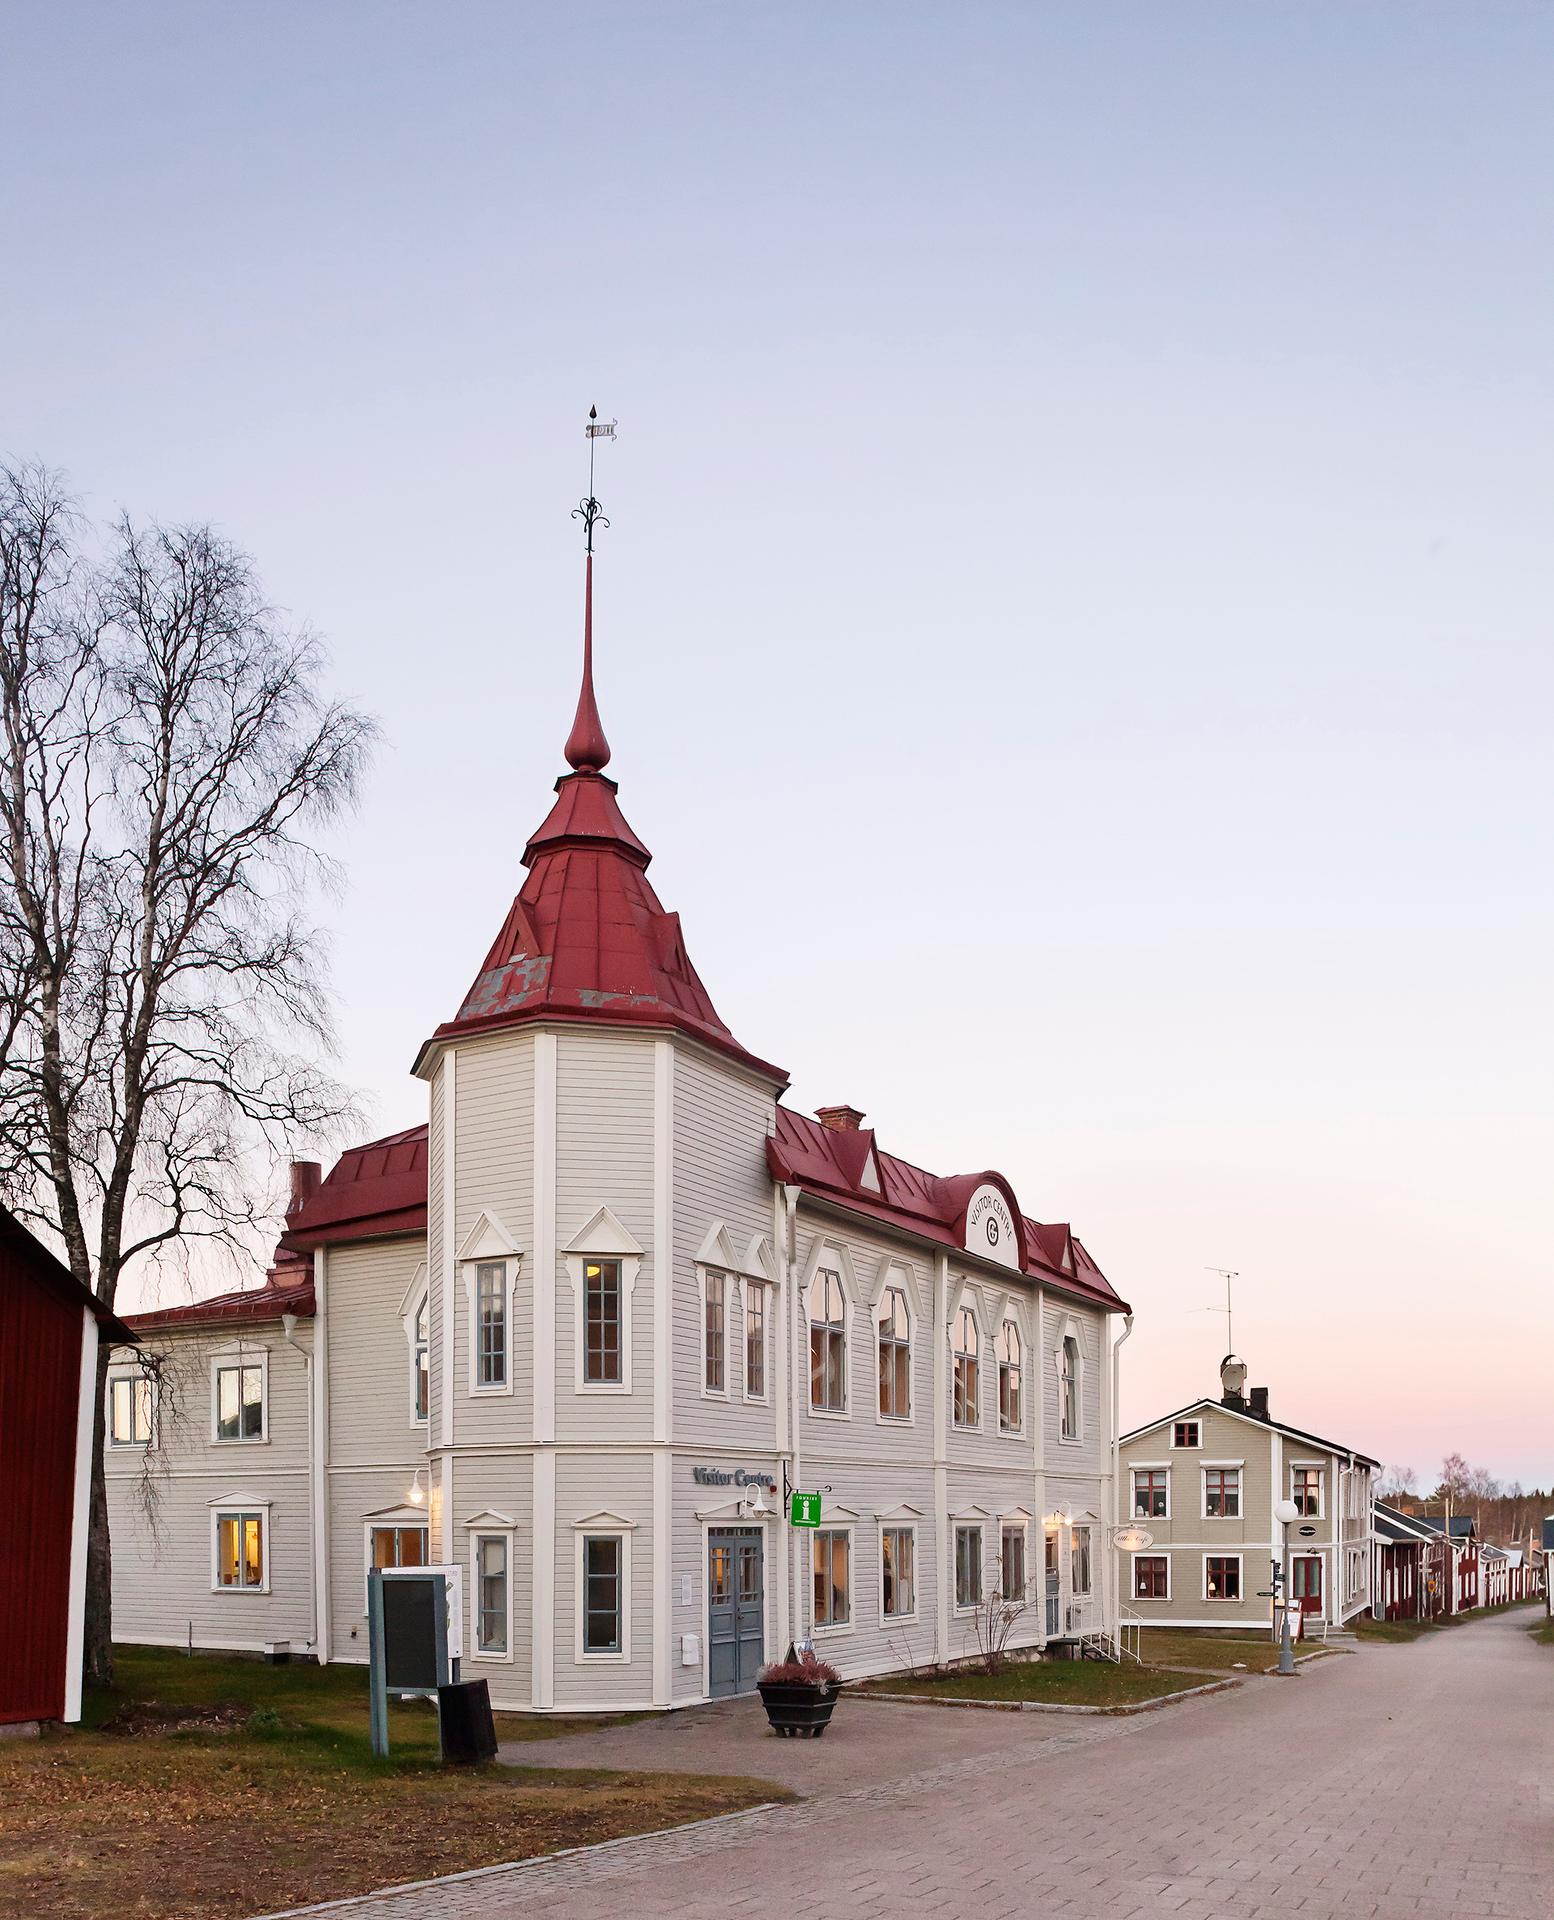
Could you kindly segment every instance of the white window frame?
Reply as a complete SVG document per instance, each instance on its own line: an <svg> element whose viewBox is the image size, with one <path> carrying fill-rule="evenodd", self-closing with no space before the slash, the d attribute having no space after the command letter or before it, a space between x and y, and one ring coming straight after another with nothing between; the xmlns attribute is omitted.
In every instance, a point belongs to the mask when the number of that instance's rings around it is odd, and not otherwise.
<svg viewBox="0 0 1554 1920"><path fill-rule="evenodd" d="M882 1515L879 1519L879 1614L881 1627L887 1629L914 1624L919 1620L920 1600L918 1529L915 1518ZM912 1608L910 1612L887 1613L885 1606L884 1583L885 1568L884 1542L886 1533L904 1534L910 1536L912 1564Z"/></svg>
<svg viewBox="0 0 1554 1920"><path fill-rule="evenodd" d="M431 1531L429 1514L425 1507L405 1504L363 1515L362 1613L365 1618L369 1610L368 1583L373 1566L372 1537L375 1530L406 1530L416 1527L426 1534L426 1554L422 1567L431 1567Z"/></svg>
<svg viewBox="0 0 1554 1920"><path fill-rule="evenodd" d="M733 1350L730 1333L733 1316L734 1275L730 1270L715 1266L698 1266L701 1322L699 1347L701 1356L701 1397L708 1399L727 1401L731 1396L731 1377L733 1361ZM722 1291L721 1314L721 1370L723 1384L719 1387L709 1386L707 1378L709 1352L707 1314L711 1285L714 1280L720 1283Z"/></svg>
<svg viewBox="0 0 1554 1920"><path fill-rule="evenodd" d="M574 1521L574 1662L579 1666L628 1666L631 1658L631 1593L632 1535L638 1524L614 1513L600 1512ZM620 1562L620 1645L616 1650L586 1651L586 1541L591 1538L618 1538Z"/></svg>
<svg viewBox="0 0 1554 1920"><path fill-rule="evenodd" d="M985 1370L983 1359L987 1341L975 1289L967 1285L962 1287L952 1308L948 1334L950 1349L949 1377L951 1432L980 1432L983 1428L983 1413L985 1402ZM956 1390L959 1361L968 1356L975 1366L974 1417L968 1421L956 1418ZM963 1318L969 1312L977 1344L976 1353L967 1356L959 1343Z"/></svg>
<svg viewBox="0 0 1554 1920"><path fill-rule="evenodd" d="M951 1611L956 1616L969 1617L979 1610L987 1582L986 1529L986 1516L978 1515L951 1516L950 1543L951 1547L950 1574ZM980 1590L971 1603L963 1603L959 1597L959 1536L963 1531L978 1534L979 1542L977 1574Z"/></svg>
<svg viewBox="0 0 1554 1920"><path fill-rule="evenodd" d="M813 1617L815 1564L818 1535L843 1536L847 1543L848 1587L848 1616L845 1621L822 1624L812 1621L812 1630L815 1636L837 1637L855 1632L858 1617L855 1536L854 1524L829 1517L822 1511L821 1525L812 1532L808 1567L810 1612Z"/></svg>
<svg viewBox="0 0 1554 1920"><path fill-rule="evenodd" d="M1078 1322L1070 1315L1064 1322L1054 1354L1056 1385L1057 1438L1060 1445L1079 1447L1086 1443L1087 1399L1085 1388L1085 1350ZM1063 1432L1063 1410L1064 1360L1069 1340L1073 1342L1075 1357L1074 1380L1074 1430L1070 1435Z"/></svg>
<svg viewBox="0 0 1554 1920"><path fill-rule="evenodd" d="M1031 1604L1033 1581L1031 1561L1031 1516L1022 1510L999 1516L999 1593L1005 1604ZM1004 1537L1006 1533L1018 1533L1022 1542L1021 1551L1024 1578L1022 1593L1014 1600L1008 1599L1004 1592Z"/></svg>
<svg viewBox="0 0 1554 1920"><path fill-rule="evenodd" d="M846 1274L840 1263L833 1264L822 1258L806 1280L801 1298L805 1335L802 1353L805 1410L810 1418L825 1420L850 1420L852 1413L851 1379L852 1353L851 1329L852 1315ZM812 1344L815 1325L834 1327L839 1324L841 1333L841 1369L842 1407L817 1406L813 1400L813 1377ZM814 1320L809 1295L822 1274L836 1278L841 1301L840 1322Z"/></svg>
<svg viewBox="0 0 1554 1920"><path fill-rule="evenodd" d="M419 1265L408 1289L401 1302L400 1315L407 1348L407 1426L413 1431L425 1431L429 1425L431 1399L429 1370L432 1324L429 1275L427 1266L424 1262ZM426 1417L418 1418L415 1412L418 1383L416 1321L423 1306L427 1314L428 1394L428 1412Z"/></svg>
<svg viewBox="0 0 1554 1920"><path fill-rule="evenodd" d="M1172 1434L1170 1444L1172 1451L1200 1451L1203 1444L1203 1430L1201 1417L1174 1420L1170 1423ZM1180 1426L1190 1426L1196 1430L1198 1438L1194 1441L1177 1443L1176 1429Z"/></svg>
<svg viewBox="0 0 1554 1920"><path fill-rule="evenodd" d="M1238 1550L1202 1552L1201 1592L1204 1603L1227 1607L1243 1605L1247 1599L1244 1559L1244 1554ZM1238 1563L1237 1594L1233 1597L1210 1596L1208 1589L1208 1566L1211 1559L1234 1560Z"/></svg>
<svg viewBox="0 0 1554 1920"><path fill-rule="evenodd" d="M139 1368L118 1366L109 1370L106 1383L105 1433L108 1449L120 1453L143 1453L157 1444L158 1397L156 1379ZM114 1402L116 1385L122 1382L131 1382L131 1438L124 1440L116 1439L114 1432ZM145 1389L148 1431L145 1441L133 1437L135 1407L139 1388Z"/></svg>
<svg viewBox="0 0 1554 1920"><path fill-rule="evenodd" d="M212 1352L209 1363L210 1413L210 1440L212 1445L227 1448L255 1447L269 1444L269 1350L267 1345L238 1340ZM224 1370L256 1366L260 1367L260 1433L256 1436L221 1437L219 1433L219 1375Z"/></svg>
<svg viewBox="0 0 1554 1920"><path fill-rule="evenodd" d="M516 1521L510 1516L490 1510L470 1517L464 1524L469 1543L470 1595L469 1645L472 1657L484 1663L514 1663L514 1552ZM483 1649L479 1640L483 1610L481 1597L480 1543L487 1538L503 1540L506 1559L506 1652Z"/></svg>
<svg viewBox="0 0 1554 1920"><path fill-rule="evenodd" d="M1293 1503L1295 1499L1295 1477L1297 1470L1314 1471L1318 1474L1318 1512L1314 1515L1302 1512L1301 1519L1324 1521L1327 1517L1328 1463L1322 1460L1292 1459L1287 1462L1287 1496Z"/></svg>
<svg viewBox="0 0 1554 1920"><path fill-rule="evenodd" d="M998 1408L997 1429L1001 1436L1018 1440L1024 1438L1027 1430L1028 1374L1028 1358L1030 1346L1025 1329L1012 1302L1006 1302L993 1339L994 1374ZM1003 1364L998 1353L998 1343L1006 1326L1012 1327L1019 1346L1019 1359L1017 1366L1019 1381L1019 1422L1013 1426L1004 1425L1002 1382Z"/></svg>
<svg viewBox="0 0 1554 1920"><path fill-rule="evenodd" d="M1149 1548L1130 1552L1128 1590L1131 1604L1141 1603L1145 1604L1168 1603L1173 1599L1173 1575L1174 1555L1168 1550L1157 1545ZM1140 1559L1164 1559L1166 1570L1166 1591L1164 1596L1140 1596L1137 1592L1135 1564Z"/></svg>
<svg viewBox="0 0 1554 1920"><path fill-rule="evenodd" d="M466 1312L465 1329L467 1393L472 1397L510 1397L516 1391L514 1341L516 1289L522 1265L522 1251L498 1216L488 1210L481 1212L459 1250L456 1261L463 1274ZM504 1267L503 1294L505 1337L505 1382L483 1384L479 1378L478 1267L498 1264Z"/></svg>
<svg viewBox="0 0 1554 1920"><path fill-rule="evenodd" d="M1245 1520L1245 1460L1203 1460L1199 1462L1200 1484L1200 1518L1207 1520L1222 1520L1241 1521ZM1211 1514L1207 1505L1207 1476L1210 1471L1235 1474L1236 1482L1237 1509L1234 1514Z"/></svg>
<svg viewBox="0 0 1554 1920"><path fill-rule="evenodd" d="M742 1273L739 1277L740 1315L740 1351L743 1399L750 1404L769 1404L771 1391L770 1382L772 1359L772 1307L776 1290L770 1281ZM751 1391L749 1362L750 1312L752 1300L758 1303L761 1314L762 1342L761 1391Z"/></svg>
<svg viewBox="0 0 1554 1920"><path fill-rule="evenodd" d="M601 1206L564 1248L565 1264L573 1296L573 1354L574 1394L585 1397L627 1395L632 1393L634 1296L644 1250L608 1206ZM586 1379L585 1313L586 1303L585 1267L589 1262L616 1261L620 1270L620 1380L616 1381L590 1381Z"/></svg>
<svg viewBox="0 0 1554 1920"><path fill-rule="evenodd" d="M209 1508L210 1587L213 1594L249 1596L270 1594L272 1573L271 1548L270 1500L237 1492L210 1501ZM258 1586L225 1585L220 1580L220 1523L223 1518L240 1517L256 1513L260 1521L262 1580Z"/></svg>
<svg viewBox="0 0 1554 1920"><path fill-rule="evenodd" d="M1077 1600L1094 1599L1096 1592L1097 1558L1096 1536L1099 1529L1094 1521L1084 1520L1076 1523L1071 1522L1068 1531L1070 1597ZM1075 1583L1074 1571L1077 1560L1074 1535L1081 1533L1087 1535L1089 1584L1086 1589L1080 1590Z"/></svg>
<svg viewBox="0 0 1554 1920"><path fill-rule="evenodd" d="M1145 1461L1129 1462L1129 1504L1128 1523L1132 1524L1144 1519L1159 1519L1169 1521L1172 1517L1172 1489L1173 1475L1170 1461ZM1140 1515L1137 1510L1137 1497L1136 1476L1139 1471L1152 1472L1164 1472L1166 1476L1166 1497L1165 1512L1160 1515Z"/></svg>
<svg viewBox="0 0 1554 1920"><path fill-rule="evenodd" d="M876 1424L895 1429L909 1428L915 1424L916 1408L915 1375L918 1317L913 1290L903 1269L893 1266L887 1270L877 1300L872 1307L874 1403ZM906 1314L907 1389L908 1407L906 1414L887 1414L880 1408L880 1357L882 1320L889 1297L893 1292L901 1295Z"/></svg>

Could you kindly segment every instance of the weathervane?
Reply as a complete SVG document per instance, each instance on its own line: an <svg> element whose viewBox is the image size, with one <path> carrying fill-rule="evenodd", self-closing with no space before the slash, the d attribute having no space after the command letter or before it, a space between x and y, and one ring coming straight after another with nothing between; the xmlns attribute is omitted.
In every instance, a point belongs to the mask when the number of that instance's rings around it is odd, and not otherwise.
<svg viewBox="0 0 1554 1920"><path fill-rule="evenodd" d="M1232 1282L1239 1277L1239 1271L1212 1267L1204 1269L1220 1276L1225 1282L1225 1304L1222 1309L1217 1306L1203 1309L1214 1313L1223 1312L1227 1323L1226 1355L1234 1353L1234 1344L1232 1334Z"/></svg>
<svg viewBox="0 0 1554 1920"><path fill-rule="evenodd" d="M601 505L594 494L595 443L600 439L615 439L619 420L599 421L596 407L591 406L585 432L589 445L589 483L588 494L573 511L572 517L582 519L585 527L585 552L592 556L595 526L608 527L611 521L602 514Z"/></svg>

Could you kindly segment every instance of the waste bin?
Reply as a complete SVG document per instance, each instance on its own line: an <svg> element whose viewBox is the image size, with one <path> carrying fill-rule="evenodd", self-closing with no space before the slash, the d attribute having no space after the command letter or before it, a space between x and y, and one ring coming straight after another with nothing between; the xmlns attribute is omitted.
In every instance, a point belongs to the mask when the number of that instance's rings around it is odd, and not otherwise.
<svg viewBox="0 0 1554 1920"><path fill-rule="evenodd" d="M437 1691L442 1755L445 1762L468 1764L494 1759L497 1747L487 1680L479 1679L441 1685Z"/></svg>

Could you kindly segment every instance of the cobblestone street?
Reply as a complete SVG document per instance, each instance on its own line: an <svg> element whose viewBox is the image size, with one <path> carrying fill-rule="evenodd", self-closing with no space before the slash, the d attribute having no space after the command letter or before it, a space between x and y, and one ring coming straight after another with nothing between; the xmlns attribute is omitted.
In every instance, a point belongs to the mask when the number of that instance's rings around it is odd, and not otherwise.
<svg viewBox="0 0 1554 1920"><path fill-rule="evenodd" d="M1175 1920L1259 1920L1298 1912L1302 1920L1545 1920L1554 1910L1554 1659L1527 1636L1534 1616L1525 1611L1440 1632L1412 1645L1375 1646L1311 1663L1296 1681L1253 1680L1237 1691L1131 1719L1078 1719L843 1704L853 1737L810 1746L755 1738L750 1720L715 1708L710 1742L697 1742L693 1717L557 1743L556 1761L614 1763L723 1767L790 1780L816 1762L813 1798L672 1833L316 1909L344 1920L518 1920L518 1916L732 1916L790 1912L811 1920L889 1920L889 1916L1175 1916ZM853 1759L850 1781L838 1773L844 1751Z"/></svg>

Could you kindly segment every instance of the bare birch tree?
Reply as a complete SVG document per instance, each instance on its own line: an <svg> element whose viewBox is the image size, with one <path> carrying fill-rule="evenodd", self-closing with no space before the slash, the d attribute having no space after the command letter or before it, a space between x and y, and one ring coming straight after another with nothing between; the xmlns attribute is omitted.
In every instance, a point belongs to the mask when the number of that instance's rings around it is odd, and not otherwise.
<svg viewBox="0 0 1554 1920"><path fill-rule="evenodd" d="M332 874L308 835L353 802L374 734L366 717L320 693L321 654L308 633L289 631L262 599L249 558L207 527L142 527L122 518L100 551L87 552L79 510L53 473L34 467L0 469L0 1187L21 1215L57 1234L73 1272L112 1308L129 1264L202 1238L240 1249L261 1211L256 1168L297 1141L326 1137L350 1112L350 1098L323 1067L332 1047L322 940L307 916L314 890ZM88 1572L87 1675L111 1677L111 1555L102 1464L106 1351L99 1362Z"/></svg>

